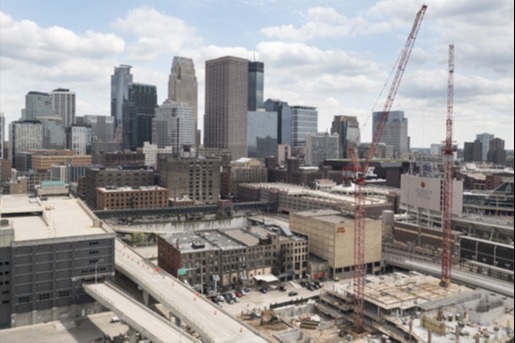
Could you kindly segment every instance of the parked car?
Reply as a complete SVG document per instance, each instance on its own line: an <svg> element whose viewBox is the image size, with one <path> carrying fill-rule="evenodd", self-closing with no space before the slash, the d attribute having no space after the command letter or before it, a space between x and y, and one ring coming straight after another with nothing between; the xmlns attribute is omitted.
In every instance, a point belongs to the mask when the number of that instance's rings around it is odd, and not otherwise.
<svg viewBox="0 0 515 343"><path fill-rule="evenodd" d="M264 294L268 293L268 288L264 287L261 287L260 290L260 292Z"/></svg>
<svg viewBox="0 0 515 343"><path fill-rule="evenodd" d="M298 292L294 291L290 291L288 294L288 296L297 296L298 294Z"/></svg>
<svg viewBox="0 0 515 343"><path fill-rule="evenodd" d="M236 297L241 297L245 295L241 292L239 291L238 291L235 292Z"/></svg>
<svg viewBox="0 0 515 343"><path fill-rule="evenodd" d="M286 292L286 287L284 285L280 285L279 288L279 290L284 292L285 290Z"/></svg>

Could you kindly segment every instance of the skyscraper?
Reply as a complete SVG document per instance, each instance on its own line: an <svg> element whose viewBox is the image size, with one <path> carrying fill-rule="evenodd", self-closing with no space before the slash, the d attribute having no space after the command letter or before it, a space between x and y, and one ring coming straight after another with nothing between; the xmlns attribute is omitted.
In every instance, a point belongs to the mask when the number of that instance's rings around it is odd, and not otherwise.
<svg viewBox="0 0 515 343"><path fill-rule="evenodd" d="M263 108L264 84L264 62L249 62L248 69L248 111L255 111L259 109Z"/></svg>
<svg viewBox="0 0 515 343"><path fill-rule="evenodd" d="M73 125L67 129L66 136L67 141L67 145L70 150L76 151L78 155L85 155L91 153L92 133L91 127L87 126Z"/></svg>
<svg viewBox="0 0 515 343"><path fill-rule="evenodd" d="M355 148L359 147L360 141L360 133L359 124L356 116L335 115L333 120L331 128L331 134L337 133L339 137L339 158L350 158L349 153L349 148Z"/></svg>
<svg viewBox="0 0 515 343"><path fill-rule="evenodd" d="M92 131L92 138L98 140L102 142L110 142L114 139L115 125L115 119L114 117L99 115L84 115L82 124L90 126Z"/></svg>
<svg viewBox="0 0 515 343"><path fill-rule="evenodd" d="M245 59L229 56L206 61L205 101L204 144L206 148L218 148L227 149L231 152L233 161L247 156L247 131L248 85L248 69L249 61Z"/></svg>
<svg viewBox="0 0 515 343"><path fill-rule="evenodd" d="M123 147L133 150L143 146L144 141L151 141L152 131L152 120L155 114L155 109L157 106L157 86L137 83L130 83L128 89L128 99L124 102L122 119L123 127L122 133L123 141Z"/></svg>
<svg viewBox="0 0 515 343"><path fill-rule="evenodd" d="M297 147L305 146L306 135L310 133L317 133L318 129L318 112L315 107L303 106L292 106L292 146Z"/></svg>
<svg viewBox="0 0 515 343"><path fill-rule="evenodd" d="M503 140L499 138L493 138L489 143L489 149L487 155L487 161L494 164L499 165L504 165L506 162L506 157L505 144L504 140Z"/></svg>
<svg viewBox="0 0 515 343"><path fill-rule="evenodd" d="M4 159L4 151L5 133L5 118L3 113L1 111L0 114L0 160L3 159ZM0 172L1 174L1 169Z"/></svg>
<svg viewBox="0 0 515 343"><path fill-rule="evenodd" d="M277 148L278 144L277 139L277 112L267 111L248 111L247 131L248 157L261 158L277 155Z"/></svg>
<svg viewBox="0 0 515 343"><path fill-rule="evenodd" d="M43 127L43 149L62 149L66 148L66 144L65 129L62 118L59 116L41 116L37 118L41 123Z"/></svg>
<svg viewBox="0 0 515 343"><path fill-rule="evenodd" d="M493 134L485 133L481 133L483 134L478 134L476 135L476 139L481 142L482 146L482 161L486 161L487 160L487 156L489 149L489 145L491 140L495 138Z"/></svg>
<svg viewBox="0 0 515 343"><path fill-rule="evenodd" d="M277 112L277 136L278 144L292 145L292 110L288 103L277 99L267 99L264 104L265 110L268 112Z"/></svg>
<svg viewBox="0 0 515 343"><path fill-rule="evenodd" d="M52 99L48 93L35 91L31 91L26 94L25 99L25 109L22 110L22 120L36 120L38 116L51 116L55 114L52 108Z"/></svg>
<svg viewBox="0 0 515 343"><path fill-rule="evenodd" d="M156 115L152 122L152 143L157 145L158 148L164 148L170 145L173 149L173 152L177 153L183 145L189 145L191 146L195 144L195 126L194 119L192 115L192 108L186 103L178 103L168 99L160 106L156 110Z"/></svg>
<svg viewBox="0 0 515 343"><path fill-rule="evenodd" d="M408 122L408 119L404 117L404 111L389 111L383 130L378 143L384 143L393 146L394 150L394 158L405 158L409 152ZM382 112L373 112L373 118L372 137L375 137L376 128Z"/></svg>
<svg viewBox="0 0 515 343"><path fill-rule="evenodd" d="M21 152L26 152L32 149L43 149L43 125L38 121L14 121L9 124L9 159L11 160L13 167L16 167L15 162L16 153Z"/></svg>
<svg viewBox="0 0 515 343"><path fill-rule="evenodd" d="M62 118L62 121L65 128L69 127L75 123L76 109L76 95L68 89L59 88L54 90L50 93L52 103L52 109L56 115Z"/></svg>
<svg viewBox="0 0 515 343"><path fill-rule="evenodd" d="M339 140L338 133L330 134L326 132L321 132L319 133L310 133L306 135L305 161L307 165L317 166L325 160L338 158L339 154Z"/></svg>
<svg viewBox="0 0 515 343"><path fill-rule="evenodd" d="M482 145L480 141L476 139L474 142L465 142L464 145L464 161L467 162L480 162L482 159Z"/></svg>
<svg viewBox="0 0 515 343"><path fill-rule="evenodd" d="M173 60L168 85L168 99L178 103L186 103L192 108L192 117L194 120L195 133L194 134L197 138L198 123L198 84L195 72L194 64L191 58L180 57L176 56ZM197 140L196 138L196 145L200 144L200 137L199 135Z"/></svg>
<svg viewBox="0 0 515 343"><path fill-rule="evenodd" d="M127 65L122 65L114 68L114 73L111 77L111 116L116 117L116 125L121 124L123 119L123 107L124 103L128 98L128 92L129 84L132 83L133 77L130 72L131 66Z"/></svg>

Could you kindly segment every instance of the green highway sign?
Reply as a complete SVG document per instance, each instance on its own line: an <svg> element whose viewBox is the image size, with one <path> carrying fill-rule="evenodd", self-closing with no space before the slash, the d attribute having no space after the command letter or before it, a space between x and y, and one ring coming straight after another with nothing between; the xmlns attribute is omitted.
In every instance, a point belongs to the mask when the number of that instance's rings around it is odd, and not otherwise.
<svg viewBox="0 0 515 343"><path fill-rule="evenodd" d="M179 268L178 271L178 276L182 276L186 275L187 269L185 268Z"/></svg>

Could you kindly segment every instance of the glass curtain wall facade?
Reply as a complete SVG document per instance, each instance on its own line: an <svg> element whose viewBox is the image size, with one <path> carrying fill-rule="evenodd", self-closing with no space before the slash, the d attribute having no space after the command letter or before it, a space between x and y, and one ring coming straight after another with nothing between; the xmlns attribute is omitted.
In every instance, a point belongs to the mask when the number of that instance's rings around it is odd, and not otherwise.
<svg viewBox="0 0 515 343"><path fill-rule="evenodd" d="M318 112L315 107L301 106L292 106L292 145L296 147L305 146L306 139L306 135L310 133L317 133L318 127Z"/></svg>
<svg viewBox="0 0 515 343"><path fill-rule="evenodd" d="M152 122L157 104L157 86L135 83L129 85L128 98L124 107L123 120L123 131L122 135L123 143L123 147L129 149L134 150L139 147L142 147L145 141L151 141L152 129Z"/></svg>
<svg viewBox="0 0 515 343"><path fill-rule="evenodd" d="M395 158L401 158L409 153L408 121L404 115L404 111L390 111L386 120L383 131L378 142L393 146ZM375 137L376 127L383 112L373 112L373 118L372 137Z"/></svg>
<svg viewBox="0 0 515 343"><path fill-rule="evenodd" d="M52 116L56 113L52 110L52 100L49 94L44 92L31 91L26 94L25 99L25 109L22 110L22 120L36 120L40 116Z"/></svg>
<svg viewBox="0 0 515 343"><path fill-rule="evenodd" d="M249 62L248 71L248 111L255 111L258 109L263 108L264 82L264 63L260 62Z"/></svg>
<svg viewBox="0 0 515 343"><path fill-rule="evenodd" d="M278 143L277 134L277 112L253 111L248 112L247 131L248 153L248 157L263 158L270 156L276 156Z"/></svg>
<svg viewBox="0 0 515 343"><path fill-rule="evenodd" d="M178 152L182 146L187 145L191 146L195 144L195 122L192 113L192 108L186 103L178 103L167 99L163 104L156 109L156 115L152 123L152 143L157 145L158 148L172 147L173 152Z"/></svg>
<svg viewBox="0 0 515 343"><path fill-rule="evenodd" d="M292 110L288 103L279 100L269 99L264 102L265 111L270 112L277 112L277 136L278 144L284 144L291 145L292 141L291 139L292 135Z"/></svg>
<svg viewBox="0 0 515 343"><path fill-rule="evenodd" d="M129 84L133 82L133 77L130 72L131 66L127 65L122 65L114 68L114 73L111 77L111 114L116 120L116 125L121 124L123 117L123 110L124 104L128 99L128 90Z"/></svg>
<svg viewBox="0 0 515 343"><path fill-rule="evenodd" d="M198 128L198 84L195 71L194 63L191 58L180 57L176 56L173 60L172 65L171 72L169 76L168 93L168 99L178 103L186 103L192 110L191 115L194 120L195 133Z"/></svg>
<svg viewBox="0 0 515 343"><path fill-rule="evenodd" d="M62 118L58 116L54 116L50 117L40 117L38 119L41 123L43 127L43 149L62 149L66 148L66 143L65 128L63 124Z"/></svg>

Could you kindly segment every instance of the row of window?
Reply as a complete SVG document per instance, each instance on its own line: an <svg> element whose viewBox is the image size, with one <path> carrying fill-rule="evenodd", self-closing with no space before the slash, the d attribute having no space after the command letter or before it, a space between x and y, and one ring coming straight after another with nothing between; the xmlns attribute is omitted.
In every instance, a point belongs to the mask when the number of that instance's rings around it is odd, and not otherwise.
<svg viewBox="0 0 515 343"><path fill-rule="evenodd" d="M27 303L32 301L32 296L21 296L19 297L18 298L17 303L20 304ZM41 301L47 300L51 299L51 293L43 293L38 295L38 300ZM59 291L58 293L58 297L66 297L70 296L71 292L70 290L67 290L63 291Z"/></svg>

